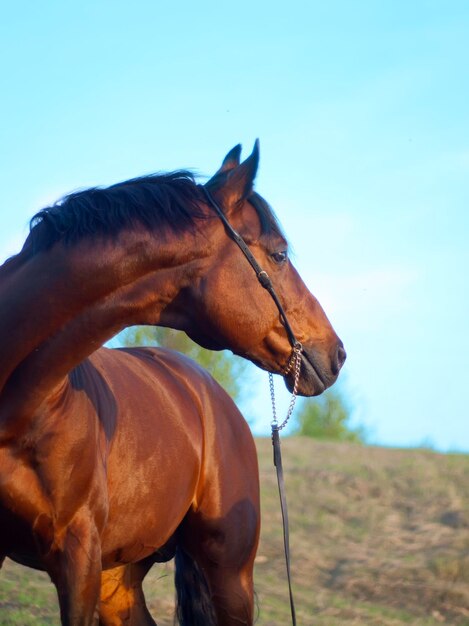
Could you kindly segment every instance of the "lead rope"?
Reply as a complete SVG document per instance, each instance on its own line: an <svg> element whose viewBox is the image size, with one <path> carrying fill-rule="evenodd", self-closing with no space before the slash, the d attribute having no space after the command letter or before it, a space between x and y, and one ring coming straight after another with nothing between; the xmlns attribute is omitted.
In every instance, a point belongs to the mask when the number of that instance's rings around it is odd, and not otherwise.
<svg viewBox="0 0 469 626"><path fill-rule="evenodd" d="M283 525L284 548L290 603L292 622L293 626L296 626L296 616L291 579L289 535L289 529L288 512L285 489L280 440L280 432L287 424L293 412L297 395L297 391L301 367L301 359L302 345L298 341L294 346L292 352L289 362L283 373L286 376L293 368L294 374L294 384L290 401L286 417L283 422L279 425L276 412L275 393L273 375L269 371L269 382L272 405L273 418L271 423L273 452L273 458L276 469Z"/></svg>

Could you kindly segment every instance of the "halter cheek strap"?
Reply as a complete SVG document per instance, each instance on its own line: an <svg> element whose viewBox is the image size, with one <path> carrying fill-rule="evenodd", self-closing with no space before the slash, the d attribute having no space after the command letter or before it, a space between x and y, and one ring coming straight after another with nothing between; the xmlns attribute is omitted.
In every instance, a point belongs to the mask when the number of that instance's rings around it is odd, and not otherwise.
<svg viewBox="0 0 469 626"><path fill-rule="evenodd" d="M219 216L225 227L230 237L239 247L254 270L261 286L268 291L273 300L276 305L287 334L290 343L293 349L301 348L301 344L297 341L282 305L281 304L268 274L259 264L242 237L232 226L226 217L223 211L205 186L200 186L204 193L209 203Z"/></svg>

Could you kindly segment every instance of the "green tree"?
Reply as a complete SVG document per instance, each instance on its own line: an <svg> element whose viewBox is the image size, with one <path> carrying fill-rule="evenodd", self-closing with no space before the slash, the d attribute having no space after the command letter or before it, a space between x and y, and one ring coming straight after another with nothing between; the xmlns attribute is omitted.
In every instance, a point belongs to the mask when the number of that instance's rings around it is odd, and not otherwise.
<svg viewBox="0 0 469 626"><path fill-rule="evenodd" d="M241 400L243 390L246 385L246 376L249 362L226 351L213 351L204 349L194 342L183 332L163 327L137 326L129 329L120 336L120 343L126 346L133 346L156 345L172 349L185 354L196 361L218 381L237 403Z"/></svg>
<svg viewBox="0 0 469 626"><path fill-rule="evenodd" d="M365 432L363 427L359 426L354 427L350 424L351 416L351 410L340 387L334 387L317 398L304 400L299 408L296 421L297 425L295 434L319 439L341 441L358 442L362 444L365 440Z"/></svg>

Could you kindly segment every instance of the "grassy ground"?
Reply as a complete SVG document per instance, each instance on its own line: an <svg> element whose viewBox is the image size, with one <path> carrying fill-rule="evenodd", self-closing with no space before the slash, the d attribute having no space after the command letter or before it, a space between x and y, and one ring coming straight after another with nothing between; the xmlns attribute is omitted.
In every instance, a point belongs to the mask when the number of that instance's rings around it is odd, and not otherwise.
<svg viewBox="0 0 469 626"><path fill-rule="evenodd" d="M288 438L282 443L290 513L293 577L299 625L306 626L372 625L389 626L408 624L415 626L434 626L441 624L469 625L469 455L444 455L422 450L398 450ZM271 460L271 442L260 439L258 443L262 487L263 527L256 567L256 582L259 626L277 626L290 623L281 534L281 521L275 475ZM0 574L0 626L58 625L55 593L46 575L6 562ZM160 626L172 625L173 599L172 564L152 568L145 585L148 603Z"/></svg>

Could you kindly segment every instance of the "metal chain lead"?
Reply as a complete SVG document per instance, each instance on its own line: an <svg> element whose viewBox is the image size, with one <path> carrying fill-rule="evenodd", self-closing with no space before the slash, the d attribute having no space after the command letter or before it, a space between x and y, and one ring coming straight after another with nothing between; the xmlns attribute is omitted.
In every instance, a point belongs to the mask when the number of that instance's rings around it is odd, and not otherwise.
<svg viewBox="0 0 469 626"><path fill-rule="evenodd" d="M279 426L276 411L275 393L273 375L273 374L269 372L269 384L271 397L273 417L271 425L280 431L286 426L293 412L297 396L297 392L301 368L301 360L302 344L298 341L293 348L289 361L283 373L284 376L288 374L293 368L294 374L294 382L292 394L286 416L283 422Z"/></svg>

